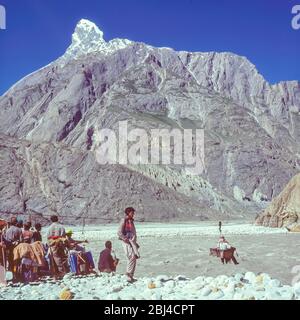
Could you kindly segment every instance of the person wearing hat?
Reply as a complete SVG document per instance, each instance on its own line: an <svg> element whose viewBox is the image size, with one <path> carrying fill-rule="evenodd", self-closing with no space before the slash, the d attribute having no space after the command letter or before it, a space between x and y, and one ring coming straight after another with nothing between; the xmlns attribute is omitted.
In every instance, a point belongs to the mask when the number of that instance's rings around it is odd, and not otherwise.
<svg viewBox="0 0 300 320"><path fill-rule="evenodd" d="M67 246L69 250L73 250L83 252L85 251L85 248L79 245L83 243L88 243L88 240L80 241L75 240L72 238L73 232L71 229L69 230L67 230L66 233Z"/></svg>
<svg viewBox="0 0 300 320"><path fill-rule="evenodd" d="M128 282L132 282L135 281L134 276L135 271L136 267L136 260L140 257L138 249L139 249L139 245L137 243L137 236L134 221L135 209L131 207L125 208L125 217L121 220L118 231L118 236L122 243L125 254L127 258L127 267L126 274Z"/></svg>

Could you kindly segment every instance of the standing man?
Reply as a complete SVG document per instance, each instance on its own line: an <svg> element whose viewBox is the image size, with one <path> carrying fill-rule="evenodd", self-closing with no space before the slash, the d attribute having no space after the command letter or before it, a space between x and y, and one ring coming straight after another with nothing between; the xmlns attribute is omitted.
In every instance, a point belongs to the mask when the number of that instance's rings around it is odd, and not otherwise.
<svg viewBox="0 0 300 320"><path fill-rule="evenodd" d="M16 217L12 217L10 222L10 226L6 231L4 237L6 242L8 254L8 263L9 265L8 270L12 272L14 272L13 267L13 251L15 247L23 241L22 233L22 229L17 226L18 225L18 221Z"/></svg>
<svg viewBox="0 0 300 320"><path fill-rule="evenodd" d="M127 269L126 273L128 281L131 283L135 281L134 276L136 265L136 260L140 257L138 249L139 249L139 245L137 243L137 237L134 222L135 209L131 207L125 208L125 217L121 221L119 226L118 235L119 239L122 240L122 245L128 261L127 264Z"/></svg>
<svg viewBox="0 0 300 320"><path fill-rule="evenodd" d="M55 277L60 278L66 273L69 272L68 257L65 251L66 249L65 238L66 234L65 229L62 224L58 223L58 215L53 215L50 219L52 223L49 228L47 233L47 237L49 245L50 254L52 267L52 271Z"/></svg>
<svg viewBox="0 0 300 320"><path fill-rule="evenodd" d="M57 221L59 220L57 215L52 215L50 218L50 219L52 223L49 228L47 234L47 239L53 239L61 237L65 237L66 234L65 229L62 224L61 224Z"/></svg>
<svg viewBox="0 0 300 320"><path fill-rule="evenodd" d="M42 237L41 233L42 227L40 223L36 223L35 226L33 234L33 242L37 242L38 241L42 242Z"/></svg>

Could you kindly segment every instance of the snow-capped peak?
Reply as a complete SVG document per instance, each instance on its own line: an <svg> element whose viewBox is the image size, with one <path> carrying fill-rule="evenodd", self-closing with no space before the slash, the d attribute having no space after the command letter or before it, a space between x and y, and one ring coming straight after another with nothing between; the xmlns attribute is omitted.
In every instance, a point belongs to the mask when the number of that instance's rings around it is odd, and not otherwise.
<svg viewBox="0 0 300 320"><path fill-rule="evenodd" d="M103 33L94 23L90 21L85 19L81 19L78 23L72 36L72 45L79 45L77 44L86 45L90 45L94 43L105 42L103 38Z"/></svg>
<svg viewBox="0 0 300 320"><path fill-rule="evenodd" d="M85 19L81 19L78 23L72 36L72 43L62 58L64 60L76 59L81 56L94 52L100 52L103 54L109 54L115 51L123 48L132 42L126 39L114 39L108 42L105 41L103 32L100 30L96 24L90 21Z"/></svg>

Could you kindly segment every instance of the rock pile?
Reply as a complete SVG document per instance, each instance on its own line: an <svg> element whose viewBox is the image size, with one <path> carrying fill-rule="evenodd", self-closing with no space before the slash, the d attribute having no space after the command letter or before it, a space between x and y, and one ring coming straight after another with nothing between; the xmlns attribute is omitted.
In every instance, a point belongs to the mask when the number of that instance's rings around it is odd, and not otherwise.
<svg viewBox="0 0 300 320"><path fill-rule="evenodd" d="M293 285L282 285L279 280L273 279L266 273L256 274L252 272L247 272L244 274L237 274L230 276L220 275L214 278L201 276L194 279L190 279L184 276L170 277L166 275L158 276L154 278L141 278L133 284L128 283L125 276L119 275L112 276L107 274L75 277L69 274L65 276L63 280L59 282L50 281L29 285L11 286L4 288L0 288L0 300L57 300L61 299L88 300L164 300L168 299L173 300L218 300L300 300L300 282Z"/></svg>

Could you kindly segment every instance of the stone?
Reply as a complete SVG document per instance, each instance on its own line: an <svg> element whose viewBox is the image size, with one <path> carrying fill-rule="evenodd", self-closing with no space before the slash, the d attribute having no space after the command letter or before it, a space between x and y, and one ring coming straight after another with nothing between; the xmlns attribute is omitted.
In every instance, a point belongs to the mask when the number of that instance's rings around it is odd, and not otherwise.
<svg viewBox="0 0 300 320"><path fill-rule="evenodd" d="M211 288L207 287L203 288L201 291L201 295L206 297L207 296L211 294L212 290Z"/></svg>
<svg viewBox="0 0 300 320"><path fill-rule="evenodd" d="M256 275L252 272L246 272L245 277L244 275L244 279L249 281L250 283L254 283L256 280Z"/></svg>

